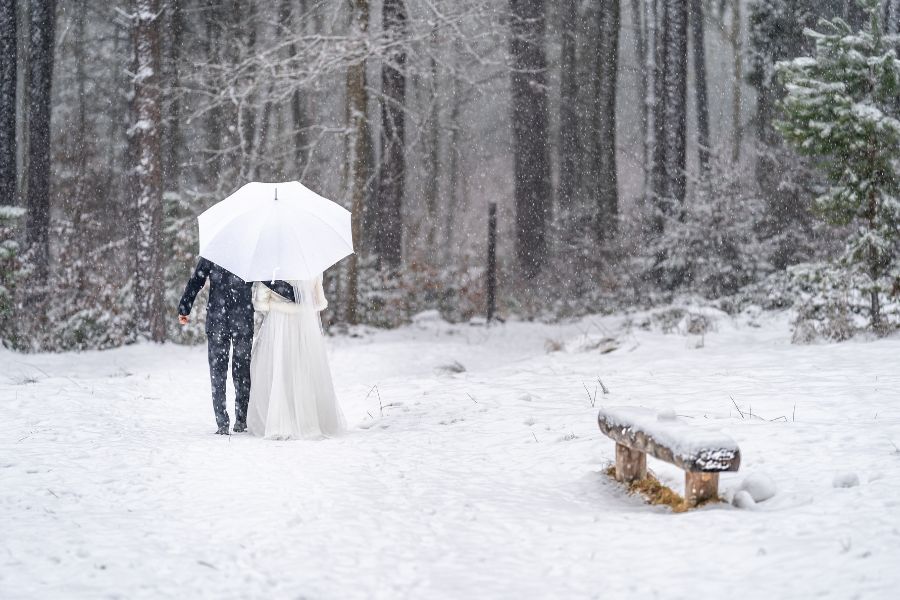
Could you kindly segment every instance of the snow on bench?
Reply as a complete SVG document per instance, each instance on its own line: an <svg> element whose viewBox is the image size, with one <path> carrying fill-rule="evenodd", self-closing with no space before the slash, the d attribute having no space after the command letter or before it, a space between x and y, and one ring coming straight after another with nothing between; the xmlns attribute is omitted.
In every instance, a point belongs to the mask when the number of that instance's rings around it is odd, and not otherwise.
<svg viewBox="0 0 900 600"><path fill-rule="evenodd" d="M685 471L685 499L691 506L715 498L717 494L719 472L738 470L740 463L740 451L737 445L731 438L720 431L703 426L694 425L681 420L671 411L657 412L647 408L618 406L601 408L598 417L598 423L601 431L616 442L616 457L615 474L618 481L627 483L646 478L646 454L673 464Z"/></svg>

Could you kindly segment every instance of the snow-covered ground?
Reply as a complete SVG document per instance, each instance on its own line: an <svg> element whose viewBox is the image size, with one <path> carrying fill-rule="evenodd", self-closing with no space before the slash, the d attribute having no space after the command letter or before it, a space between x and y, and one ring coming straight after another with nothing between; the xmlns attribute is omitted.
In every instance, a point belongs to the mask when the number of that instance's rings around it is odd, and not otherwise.
<svg viewBox="0 0 900 600"><path fill-rule="evenodd" d="M702 336L638 326L647 315L590 318L563 325L512 323L490 329L425 321L400 330L329 340L339 398L354 429L342 438L316 442L271 442L243 435L215 436L204 348L144 345L97 353L24 356L0 350L0 594L2 598L672 598L898 598L900 577L900 339L808 346L792 346L786 315L728 317L712 314L715 331ZM617 404L640 405L716 423L739 443L743 456L741 472L723 475L721 489L729 498L749 474L774 481L777 495L746 510L722 504L679 515L643 504L601 473L613 458L613 443L596 429L596 407ZM677 490L683 485L680 470L651 460L650 468ZM610 393L593 398L599 377ZM458 360L465 372L440 369Z"/></svg>

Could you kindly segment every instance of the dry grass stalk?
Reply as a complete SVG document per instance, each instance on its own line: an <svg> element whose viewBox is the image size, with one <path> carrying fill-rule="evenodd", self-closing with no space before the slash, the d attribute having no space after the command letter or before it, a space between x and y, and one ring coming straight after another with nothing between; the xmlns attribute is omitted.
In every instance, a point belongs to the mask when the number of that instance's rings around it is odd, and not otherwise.
<svg viewBox="0 0 900 600"><path fill-rule="evenodd" d="M646 478L634 481L627 486L630 494L640 494L650 505L664 505L670 507L673 513L684 512L712 502L722 502L718 497L702 502L696 506L692 506L681 496L663 484L652 474L648 472ZM615 466L613 465L606 470L606 475L615 480Z"/></svg>

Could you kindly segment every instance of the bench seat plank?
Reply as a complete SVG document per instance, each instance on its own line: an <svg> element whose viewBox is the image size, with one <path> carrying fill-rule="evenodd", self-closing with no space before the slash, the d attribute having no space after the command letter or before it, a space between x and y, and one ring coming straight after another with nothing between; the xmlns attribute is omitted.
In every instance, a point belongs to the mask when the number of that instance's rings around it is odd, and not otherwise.
<svg viewBox="0 0 900 600"><path fill-rule="evenodd" d="M602 432L619 444L675 465L689 473L714 473L728 471L737 471L740 465L740 451L736 443L728 436L716 430L687 423L676 418L672 419L660 418L656 411L641 407L604 407L599 411L598 424Z"/></svg>

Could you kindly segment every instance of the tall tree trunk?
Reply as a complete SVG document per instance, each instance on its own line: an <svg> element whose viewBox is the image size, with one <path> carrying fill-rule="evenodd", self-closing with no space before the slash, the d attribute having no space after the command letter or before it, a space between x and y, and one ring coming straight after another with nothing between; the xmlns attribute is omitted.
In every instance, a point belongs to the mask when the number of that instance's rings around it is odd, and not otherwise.
<svg viewBox="0 0 900 600"><path fill-rule="evenodd" d="M163 122L163 154L162 173L163 187L168 190L177 190L179 186L182 151L184 144L181 117L181 94L180 65L182 48L184 43L185 21L183 10L184 0L166 0L166 22L167 26L164 36L166 48L166 66L162 74L165 81L162 85L163 103L166 109L166 117Z"/></svg>
<svg viewBox="0 0 900 600"><path fill-rule="evenodd" d="M514 191L516 210L516 255L526 278L532 278L539 273L545 261L547 248L546 229L552 204L551 173L548 138L549 112L546 79L546 61L544 45L545 29L545 0L509 0L512 16L510 50L512 61L512 115L514 166Z"/></svg>
<svg viewBox="0 0 900 600"><path fill-rule="evenodd" d="M448 151L449 157L447 202L445 220L444 256L447 265L451 263L455 234L454 221L462 205L461 199L464 185L460 177L460 166L461 162L460 141L462 129L462 123L460 119L461 107L461 84L460 79L455 73L452 77L452 85L450 113L448 118L449 124L449 136ZM454 40L454 47L458 56L461 51L457 40Z"/></svg>
<svg viewBox="0 0 900 600"><path fill-rule="evenodd" d="M643 201L656 203L661 186L659 176L661 171L659 150L660 146L659 127L660 84L658 53L659 44L658 21L658 0L644 0L646 36L645 69L647 80L647 84L644 108L646 127L644 146L644 168ZM651 221L651 229L658 234L662 229L662 222L658 214Z"/></svg>
<svg viewBox="0 0 900 600"><path fill-rule="evenodd" d="M30 261L36 281L45 283L49 273L50 176L51 160L51 91L54 57L56 0L47 0L31 4L30 33L30 46L28 106L29 151L27 175L27 195L26 240Z"/></svg>
<svg viewBox="0 0 900 600"><path fill-rule="evenodd" d="M649 53L648 62L652 57L655 73L650 84L653 89L648 92L648 138L652 136L652 143L648 143L651 160L649 171L651 192L650 196L656 206L653 225L653 231L662 232L664 225L664 214L668 210L666 180L667 132L666 97L666 76L668 68L668 54L667 50L669 33L668 12L668 0L652 0L654 14L652 19L656 33L653 37L656 51Z"/></svg>
<svg viewBox="0 0 900 600"><path fill-rule="evenodd" d="M146 334L154 341L161 342L165 340L163 263L162 258L162 194L161 113L159 88L160 58L160 0L134 0L134 13L132 17L132 31L135 63L137 68L133 80L132 111L137 120L130 129L136 151L137 167L133 173L137 195L135 199L136 227L134 284L138 330Z"/></svg>
<svg viewBox="0 0 900 600"><path fill-rule="evenodd" d="M18 8L17 14L18 30L18 55L19 73L17 107L18 116L16 130L18 162L18 191L17 198L23 206L27 205L28 194L27 190L28 184L29 138L29 121L30 103L29 99L30 89L30 68L32 51L30 42L31 30L30 26L31 10L29 3L25 2L15 2Z"/></svg>
<svg viewBox="0 0 900 600"><path fill-rule="evenodd" d="M664 196L669 201L683 202L686 194L686 172L687 75L688 9L684 0L666 0L665 32L665 58L663 91L665 144L663 165L664 173Z"/></svg>
<svg viewBox="0 0 900 600"><path fill-rule="evenodd" d="M648 89L648 71L644 66L646 62L647 46L647 33L644 19L644 5L652 0L631 0L630 5L631 18L634 40L635 63L639 66L635 69L636 87L638 93L639 103L646 101ZM642 165L646 165L648 161L646 139L647 141L647 116L645 110L640 110L638 118L640 125L640 130L642 149Z"/></svg>
<svg viewBox="0 0 900 600"><path fill-rule="evenodd" d="M87 0L80 0L75 8L74 22L73 26L74 34L73 53L75 61L75 69L77 92L77 113L74 136L76 141L73 147L76 156L70 157L77 166L75 201L75 213L72 220L76 227L81 216L86 209L86 191L85 187L88 183L88 149L92 144L91 135L88 131L86 83L88 79L86 68L86 26Z"/></svg>
<svg viewBox="0 0 900 600"><path fill-rule="evenodd" d="M867 10L860 4L859 0L844 0L844 19L851 27L853 31L859 31L868 25L869 21Z"/></svg>
<svg viewBox="0 0 900 600"><path fill-rule="evenodd" d="M309 125L304 98L298 86L292 92L290 98L290 110L293 134L292 138L294 160L296 164L288 172L296 172L299 179L304 172L307 160L306 154L308 141L306 137L307 129ZM303 29L302 24L295 24L293 19L292 0L282 0L280 11L280 21L287 35L292 38ZM292 68L298 66L295 63L298 52L295 42L291 41L287 48L287 52ZM305 15L307 9L306 0L301 0L298 7L301 15Z"/></svg>
<svg viewBox="0 0 900 600"><path fill-rule="evenodd" d="M561 0L560 13L560 28L561 38L559 128L558 157L559 171L557 199L564 235L570 234L574 226L572 220L579 183L580 159L578 99L579 82L577 56L578 0Z"/></svg>
<svg viewBox="0 0 900 600"><path fill-rule="evenodd" d="M729 41L732 48L733 66L732 97L732 162L737 163L740 158L743 134L742 115L743 54L741 28L741 0L732 0L732 20L729 33Z"/></svg>
<svg viewBox="0 0 900 600"><path fill-rule="evenodd" d="M595 222L595 233L598 241L608 241L614 238L618 230L618 192L616 146L616 105L618 62L618 48L620 24L620 0L603 0L599 14L598 28L600 35L597 60L598 76L595 80L598 86L595 93L600 106L595 114L597 119L596 127L597 135L595 139L598 147L595 153L599 160L599 178L597 192L597 218Z"/></svg>
<svg viewBox="0 0 900 600"><path fill-rule="evenodd" d="M435 55L438 49L437 27L430 34L431 54L429 61L429 105L425 125L425 146L427 154L425 160L425 170L426 176L424 196L426 210L427 246L428 261L431 266L436 266L438 261L439 205L439 184L441 176L440 147L440 74L438 65Z"/></svg>
<svg viewBox="0 0 900 600"><path fill-rule="evenodd" d="M884 0L882 19L884 24L883 27L884 32L888 34L896 34L900 33L900 0Z"/></svg>
<svg viewBox="0 0 900 600"><path fill-rule="evenodd" d="M18 56L17 49L18 38L16 1L4 0L0 5L0 205L18 205L17 190L17 150L16 127L17 77Z"/></svg>
<svg viewBox="0 0 900 600"><path fill-rule="evenodd" d="M241 114L239 118L243 129L239 141L242 149L240 156L241 163L239 172L252 174L256 172L259 165L253 161L257 155L255 145L258 141L257 120L257 107L259 103L257 91L253 91L244 98L240 107ZM244 13L235 9L235 14L241 16L232 22L231 31L235 33L246 34L244 45L246 49L246 56L254 56L255 52L257 33L257 3L253 0L243 0L240 4L245 8ZM250 75L247 84L255 88L255 82ZM241 60L244 56L238 56L237 61Z"/></svg>
<svg viewBox="0 0 900 600"><path fill-rule="evenodd" d="M698 161L701 172L707 171L709 163L710 145L708 95L706 79L706 71L704 25L703 4L702 0L690 0L690 13L691 43L693 52L695 93L697 120Z"/></svg>
<svg viewBox="0 0 900 600"><path fill-rule="evenodd" d="M394 269L399 268L402 257L402 206L405 178L405 123L406 61L405 40L407 29L407 14L404 0L384 0L382 12L383 28L392 43L391 49L383 59L381 74L383 99L381 109L382 128L381 133L381 163L375 213L375 247L380 267Z"/></svg>
<svg viewBox="0 0 900 600"><path fill-rule="evenodd" d="M205 160L206 166L204 174L207 183L213 190L219 185L223 162L222 150L223 138L223 109L217 101L206 114L203 125L205 146ZM223 0L206 0L204 8L204 42L205 58L210 68L219 68L222 63L221 53Z"/></svg>
<svg viewBox="0 0 900 600"><path fill-rule="evenodd" d="M363 55L348 67L346 84L347 98L347 119L351 135L348 160L350 192L352 213L352 235L357 252L351 255L348 264L348 271L346 320L351 324L356 324L359 319L358 303L359 255L364 249L360 247L362 240L362 221L369 183L371 168L371 140L367 115L368 95L366 84L366 61ZM351 0L351 36L356 38L356 42L363 44L368 33L369 21L369 0Z"/></svg>

